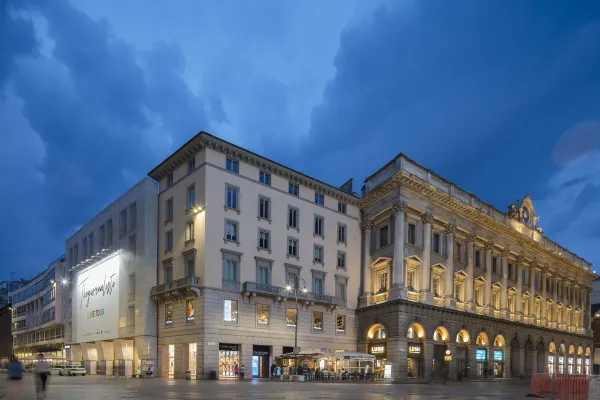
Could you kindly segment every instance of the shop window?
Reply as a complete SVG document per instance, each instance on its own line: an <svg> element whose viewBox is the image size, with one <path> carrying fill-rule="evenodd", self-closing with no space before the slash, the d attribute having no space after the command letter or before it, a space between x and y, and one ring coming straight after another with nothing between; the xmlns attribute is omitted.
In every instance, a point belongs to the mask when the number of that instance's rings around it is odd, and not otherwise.
<svg viewBox="0 0 600 400"><path fill-rule="evenodd" d="M269 324L269 305L263 304L257 304L257 324L260 326L268 326Z"/></svg>
<svg viewBox="0 0 600 400"><path fill-rule="evenodd" d="M346 324L346 316L344 315L337 315L336 318L336 331L341 333L344 332L345 332Z"/></svg>
<svg viewBox="0 0 600 400"><path fill-rule="evenodd" d="M312 327L313 331L315 331L322 332L323 328L323 312L321 311L313 311L313 318Z"/></svg>
<svg viewBox="0 0 600 400"><path fill-rule="evenodd" d="M170 325L172 324L173 310L173 306L172 304L168 304L166 305L165 306L165 323L166 325Z"/></svg>
<svg viewBox="0 0 600 400"><path fill-rule="evenodd" d="M225 378L236 378L235 369L235 365L240 366L239 349L237 344L233 344L219 343L219 376ZM246 368L247 373L249 373L250 368Z"/></svg>
<svg viewBox="0 0 600 400"><path fill-rule="evenodd" d="M291 327L296 327L297 323L297 309L293 308L287 308L286 311L286 326Z"/></svg>
<svg viewBox="0 0 600 400"><path fill-rule="evenodd" d="M195 315L194 304L194 300L192 299L190 299L186 301L186 321L189 322L194 321Z"/></svg>
<svg viewBox="0 0 600 400"><path fill-rule="evenodd" d="M224 301L224 321L227 322L237 322L238 320L238 301L236 300L231 300L227 299L225 300Z"/></svg>

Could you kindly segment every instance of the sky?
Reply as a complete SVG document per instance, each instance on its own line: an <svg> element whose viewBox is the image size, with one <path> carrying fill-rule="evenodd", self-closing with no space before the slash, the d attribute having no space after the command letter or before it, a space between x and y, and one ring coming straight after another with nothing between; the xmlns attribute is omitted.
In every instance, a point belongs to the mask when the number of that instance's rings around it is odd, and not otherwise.
<svg viewBox="0 0 600 400"><path fill-rule="evenodd" d="M66 238L144 176L147 172L202 129L338 187L353 176L358 193L365 178L401 152L501 210L530 193L546 235L594 264L600 264L600 51L600 3L596 1L508 0L501 2L470 0L390 0L222 1L8 0L0 2L0 168L4 171L0 205L1 280L33 276L63 253Z"/></svg>

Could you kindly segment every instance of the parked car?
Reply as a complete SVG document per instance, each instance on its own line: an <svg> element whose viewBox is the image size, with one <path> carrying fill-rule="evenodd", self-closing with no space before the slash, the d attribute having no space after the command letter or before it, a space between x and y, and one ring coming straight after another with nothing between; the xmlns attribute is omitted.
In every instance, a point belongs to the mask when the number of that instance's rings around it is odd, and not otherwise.
<svg viewBox="0 0 600 400"><path fill-rule="evenodd" d="M50 375L61 375L61 373L65 368L67 366L61 365L55 365L50 368Z"/></svg>
<svg viewBox="0 0 600 400"><path fill-rule="evenodd" d="M66 375L71 376L80 375L85 376L87 372L86 369L79 365L68 365L58 374L62 376L62 375Z"/></svg>

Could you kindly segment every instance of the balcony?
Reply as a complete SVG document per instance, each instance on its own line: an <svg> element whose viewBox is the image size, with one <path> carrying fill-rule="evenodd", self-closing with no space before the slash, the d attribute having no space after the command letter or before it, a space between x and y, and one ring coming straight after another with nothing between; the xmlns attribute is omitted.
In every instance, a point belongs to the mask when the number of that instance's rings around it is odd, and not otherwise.
<svg viewBox="0 0 600 400"><path fill-rule="evenodd" d="M283 301L287 299L294 300L295 296L293 291L287 291L285 288L276 286L247 281L243 285L242 292L247 296L254 296L258 294L273 297L275 297L277 301ZM341 306L341 307L345 306L345 301L336 297L320 294L310 292L306 293L298 292L298 299L305 302L307 305L311 303L327 305L333 307Z"/></svg>
<svg viewBox="0 0 600 400"><path fill-rule="evenodd" d="M182 300L192 295L197 297L200 293L200 278L195 276L190 276L167 283L156 286L151 289L151 297L153 301L161 302Z"/></svg>
<svg viewBox="0 0 600 400"><path fill-rule="evenodd" d="M388 293L386 292L382 293L373 295L373 304L377 304L385 302L388 300Z"/></svg>

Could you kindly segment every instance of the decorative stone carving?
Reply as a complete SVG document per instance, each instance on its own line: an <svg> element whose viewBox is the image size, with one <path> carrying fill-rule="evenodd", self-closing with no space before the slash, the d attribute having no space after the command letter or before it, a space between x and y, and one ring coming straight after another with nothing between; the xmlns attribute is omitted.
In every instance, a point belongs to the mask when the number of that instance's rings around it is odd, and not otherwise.
<svg viewBox="0 0 600 400"><path fill-rule="evenodd" d="M476 241L476 237L475 235L471 233L467 233L465 237L465 242L468 243L472 243Z"/></svg>
<svg viewBox="0 0 600 400"><path fill-rule="evenodd" d="M421 217L423 223L426 224L430 224L432 223L434 218L432 214L428 212L424 213L423 213Z"/></svg>
<svg viewBox="0 0 600 400"><path fill-rule="evenodd" d="M505 248L500 251L500 255L503 257L509 258L511 254L511 252L509 248Z"/></svg>
<svg viewBox="0 0 600 400"><path fill-rule="evenodd" d="M392 213L395 215L400 212L405 213L407 208L407 203L403 201L396 201L392 206Z"/></svg>
<svg viewBox="0 0 600 400"><path fill-rule="evenodd" d="M457 225L455 221L451 221L445 226L444 233L447 234L455 234L455 233L457 229Z"/></svg>
<svg viewBox="0 0 600 400"><path fill-rule="evenodd" d="M484 246L485 250L493 250L495 246L495 245L494 241L490 240L490 241L484 243Z"/></svg>
<svg viewBox="0 0 600 400"><path fill-rule="evenodd" d="M363 218L361 221L361 228L363 231L366 230L370 230L373 226L373 220L369 218Z"/></svg>

